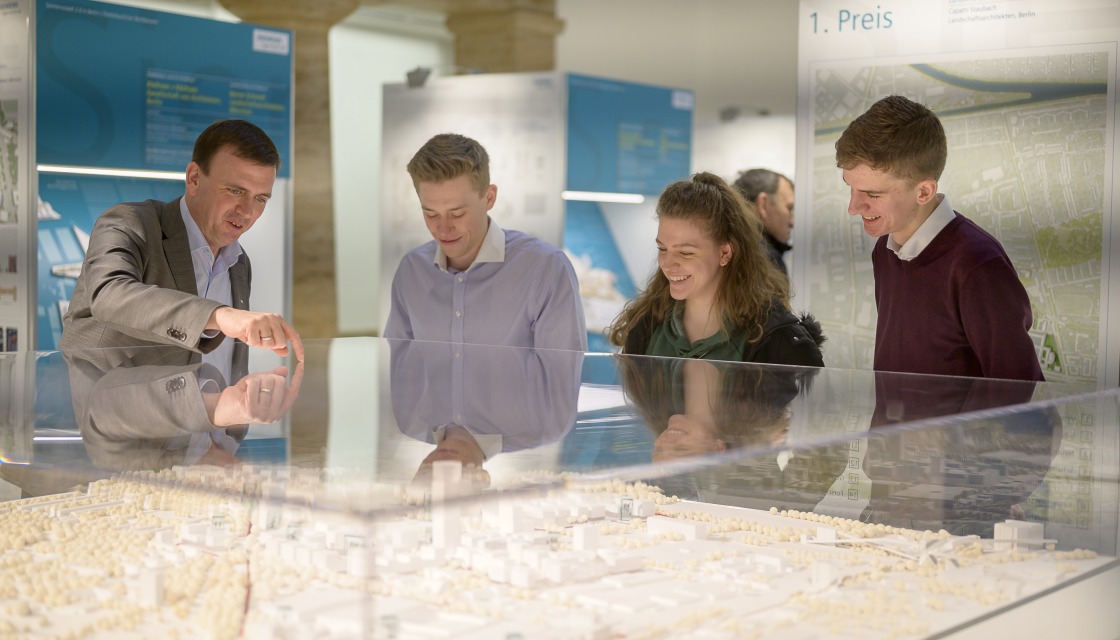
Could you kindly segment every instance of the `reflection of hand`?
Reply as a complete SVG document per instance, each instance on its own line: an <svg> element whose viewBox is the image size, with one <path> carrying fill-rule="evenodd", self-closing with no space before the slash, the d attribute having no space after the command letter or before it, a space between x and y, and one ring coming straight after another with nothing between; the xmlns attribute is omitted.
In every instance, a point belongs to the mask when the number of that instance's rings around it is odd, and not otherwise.
<svg viewBox="0 0 1120 640"><path fill-rule="evenodd" d="M269 424L277 421L288 411L297 398L303 375L303 361L297 363L290 384L286 379L288 372L287 367L281 366L269 371L247 375L235 384L222 391L212 411L212 422L220 427L249 424Z"/></svg>
<svg viewBox="0 0 1120 640"><path fill-rule="evenodd" d="M432 480L432 467L435 462L448 460L461 462L462 466L462 474L457 489L465 491L484 489L490 486L490 474L481 466L485 459L485 455L474 436L462 426L448 425L443 440L423 460L413 479L413 486L419 488L427 488Z"/></svg>
<svg viewBox="0 0 1120 640"><path fill-rule="evenodd" d="M290 341L297 360L304 361L304 349L298 333L283 317L278 314L235 309L231 307L219 307L212 314L206 329L217 329L228 337L240 340L250 346L269 349L281 356L288 355L288 342Z"/></svg>
<svg viewBox="0 0 1120 640"><path fill-rule="evenodd" d="M201 465L224 466L230 466L242 462L232 454L227 452L215 443L211 442L210 446L197 462Z"/></svg>

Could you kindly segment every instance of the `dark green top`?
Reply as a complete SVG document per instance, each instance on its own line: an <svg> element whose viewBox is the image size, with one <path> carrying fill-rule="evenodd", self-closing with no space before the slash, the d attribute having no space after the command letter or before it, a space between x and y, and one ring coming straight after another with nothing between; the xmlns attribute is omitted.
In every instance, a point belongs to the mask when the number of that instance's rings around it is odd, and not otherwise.
<svg viewBox="0 0 1120 640"><path fill-rule="evenodd" d="M683 303L677 301L662 322L656 322L651 315L638 320L627 336L622 353L672 357L681 357L807 366L824 366L820 344L825 341L819 325L808 313L797 317L777 301L770 305L761 335L751 342L747 342L748 330L723 330L710 337L693 342L688 342L683 325Z"/></svg>
<svg viewBox="0 0 1120 640"><path fill-rule="evenodd" d="M692 342L688 340L683 323L683 304L676 304L661 324L654 328L646 354L656 356L711 359L709 360L741 361L745 352L745 336L739 331L737 336L721 329L711 336Z"/></svg>

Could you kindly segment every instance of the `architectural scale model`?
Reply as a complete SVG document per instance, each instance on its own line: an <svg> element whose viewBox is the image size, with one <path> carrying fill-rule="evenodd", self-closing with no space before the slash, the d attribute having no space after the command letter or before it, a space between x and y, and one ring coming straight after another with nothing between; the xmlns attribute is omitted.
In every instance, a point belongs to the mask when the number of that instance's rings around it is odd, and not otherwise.
<svg viewBox="0 0 1120 640"><path fill-rule="evenodd" d="M497 638L501 639L806 638L848 638L855 623L865 638L920 638L951 628L1116 561L1085 550L1059 550L1038 523L1011 521L996 525L996 540L900 529L800 512L763 511L679 501L641 483L589 482L576 477L542 489L457 498L452 495L462 469L454 462L437 462L429 500L393 487L340 488L289 470L194 468L129 473L90 484L86 490L0 504L0 637L31 638ZM304 498L343 494L351 500L375 500L390 506L358 517L353 510L310 507Z"/></svg>

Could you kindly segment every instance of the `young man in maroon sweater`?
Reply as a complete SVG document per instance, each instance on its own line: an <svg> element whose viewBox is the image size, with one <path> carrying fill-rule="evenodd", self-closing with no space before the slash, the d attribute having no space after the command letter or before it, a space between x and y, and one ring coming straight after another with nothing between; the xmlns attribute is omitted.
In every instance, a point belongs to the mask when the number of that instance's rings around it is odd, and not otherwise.
<svg viewBox="0 0 1120 640"><path fill-rule="evenodd" d="M836 161L851 192L848 214L861 216L866 234L878 238L872 256L878 317L874 363L875 370L976 377L1044 380L1032 338L1027 334L1033 322L1029 299L1008 256L995 238L972 221L953 210L944 194L938 193L938 182L947 160L947 141L941 122L927 107L900 96L881 99L849 125L836 144Z"/></svg>

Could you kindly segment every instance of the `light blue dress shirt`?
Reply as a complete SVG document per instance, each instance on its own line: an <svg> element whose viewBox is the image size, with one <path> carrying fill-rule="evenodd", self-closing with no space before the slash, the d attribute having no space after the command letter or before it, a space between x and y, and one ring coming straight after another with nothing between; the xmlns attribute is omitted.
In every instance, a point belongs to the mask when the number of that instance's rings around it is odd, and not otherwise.
<svg viewBox="0 0 1120 640"><path fill-rule="evenodd" d="M204 236L188 210L185 199L180 199L180 208L184 224L186 228L198 295L228 306L233 306L229 268L235 264L244 251L238 242L222 247L215 257ZM237 442L227 435L224 429L217 429L209 433L192 433L184 461L188 464L195 462L214 444L232 454L237 447ZM202 356L202 361L216 367L227 383L231 383L234 340L226 339L214 350ZM215 330L202 333L206 337L212 337L219 332Z"/></svg>
<svg viewBox="0 0 1120 640"><path fill-rule="evenodd" d="M231 283L228 269L235 264L244 251L238 242L222 247L216 257L212 252L203 234L191 215L184 198L180 202L181 213L186 229L195 278L197 295L232 307ZM231 380L232 360L234 341L227 339L211 352L202 356L202 361L210 364L219 370L227 382ZM204 337L212 337L217 334L217 330L204 332Z"/></svg>
<svg viewBox="0 0 1120 640"><path fill-rule="evenodd" d="M587 351L587 338L585 320L574 269L561 249L521 232L503 230L491 219L486 237L474 262L464 272L449 267L441 250L433 240L411 251L402 260L393 279L390 314L385 332L385 338Z"/></svg>

